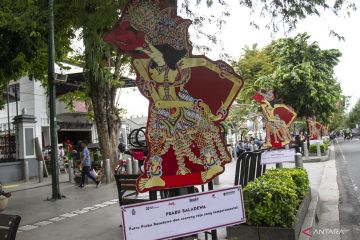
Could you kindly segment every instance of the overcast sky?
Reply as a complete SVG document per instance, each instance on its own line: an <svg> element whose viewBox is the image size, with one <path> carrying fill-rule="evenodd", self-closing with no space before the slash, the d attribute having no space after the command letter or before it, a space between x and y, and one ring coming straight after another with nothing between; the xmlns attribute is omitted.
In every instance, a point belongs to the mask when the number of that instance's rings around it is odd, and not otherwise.
<svg viewBox="0 0 360 240"><path fill-rule="evenodd" d="M360 81L358 78L358 69L359 65L358 56L360 53L360 34L359 30L360 16L360 9L349 17L342 16L338 17L329 12L324 13L319 17L309 17L298 24L297 29L290 33L289 36L294 36L299 33L308 32L311 37L311 41L317 41L322 49L334 48L338 49L343 53L339 64L336 68L336 76L342 87L344 94L351 97L351 107L360 97ZM227 22L222 32L217 34L218 38L222 41L225 52L229 54L236 59L240 57L242 50L246 45L250 46L255 43L262 47L268 44L273 39L285 37L284 31L280 31L276 36L272 36L271 31L264 28L258 30L248 24L253 20L257 23L264 24L267 20L256 16L251 16L248 9L240 6L238 1L229 1L228 9L231 15L227 20ZM217 7L206 9L206 7L199 8L206 14L218 14L220 9ZM341 41L329 35L329 30L334 30L345 37L345 41ZM212 46L212 53L207 54L214 59L219 57L220 47ZM208 25L203 29L209 29L212 33L217 29ZM196 38L192 41L199 41Z"/></svg>
<svg viewBox="0 0 360 240"><path fill-rule="evenodd" d="M298 24L297 29L290 33L289 36L294 36L298 33L307 32L311 35L311 41L317 41L322 49L334 48L338 49L343 53L339 64L336 68L336 76L341 85L344 94L351 97L350 103L351 103L349 110L360 97L360 81L357 74L359 62L358 55L360 52L360 35L359 31L360 15L360 10L355 12L349 17L342 16L338 17L330 13L325 13L320 17L309 17ZM226 18L227 22L221 32L217 32L218 28L213 25L207 24L201 30L205 32L216 33L216 35L221 42L225 52L229 54L232 58L237 59L241 56L242 50L246 45L250 46L255 43L262 47L268 44L273 39L285 37L284 31L281 31L272 37L271 31L264 28L258 30L248 24L253 20L260 25L264 25L267 20L256 16L251 16L248 9L240 6L237 1L229 1L228 9L231 15L230 17ZM147 100L132 90L123 90L120 99L120 105L128 109L128 116L141 116L147 114ZM223 9L217 5L209 9L203 5L193 9L197 12L207 15L218 15ZM214 60L218 59L221 49L220 45L209 45L212 50L207 55ZM330 29L334 30L345 37L345 41L341 41L328 35ZM194 29L190 29L192 42L207 44L204 38L197 39L194 33ZM126 99L131 99L131 101L123 101Z"/></svg>

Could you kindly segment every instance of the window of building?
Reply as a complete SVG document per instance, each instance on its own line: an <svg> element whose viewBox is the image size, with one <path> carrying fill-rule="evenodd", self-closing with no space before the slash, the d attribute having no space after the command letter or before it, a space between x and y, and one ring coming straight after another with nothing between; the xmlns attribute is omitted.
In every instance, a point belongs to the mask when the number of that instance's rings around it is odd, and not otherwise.
<svg viewBox="0 0 360 240"><path fill-rule="evenodd" d="M16 101L20 101L20 86L18 82L17 84L13 84L8 86L8 91L5 90L3 94L3 99L6 104L7 98L9 98L9 103L16 102Z"/></svg>

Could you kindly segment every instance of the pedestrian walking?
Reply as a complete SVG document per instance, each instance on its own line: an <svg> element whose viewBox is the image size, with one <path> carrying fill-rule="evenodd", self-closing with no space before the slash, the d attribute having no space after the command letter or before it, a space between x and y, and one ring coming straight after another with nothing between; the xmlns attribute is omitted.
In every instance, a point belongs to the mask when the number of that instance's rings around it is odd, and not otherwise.
<svg viewBox="0 0 360 240"><path fill-rule="evenodd" d="M300 138L300 145L301 143L300 150L303 157L304 155L304 144L306 140L306 134L305 136L304 131L301 131L299 136Z"/></svg>
<svg viewBox="0 0 360 240"><path fill-rule="evenodd" d="M87 145L85 142L81 142L82 153L81 154L81 160L80 167L82 167L81 182L79 186L80 187L84 187L85 179L85 175L96 183L96 187L100 186L101 182L102 181L97 181L95 177L90 174L91 166L91 161L90 152L88 148L87 149Z"/></svg>

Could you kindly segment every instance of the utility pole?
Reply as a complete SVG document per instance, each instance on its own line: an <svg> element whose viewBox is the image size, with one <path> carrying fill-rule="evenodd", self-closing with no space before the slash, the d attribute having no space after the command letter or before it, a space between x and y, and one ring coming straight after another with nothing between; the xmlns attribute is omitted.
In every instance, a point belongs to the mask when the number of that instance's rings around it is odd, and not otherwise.
<svg viewBox="0 0 360 240"><path fill-rule="evenodd" d="M59 173L57 157L57 144L56 121L56 109L55 104L56 96L54 80L55 74L55 54L54 31L54 0L48 0L49 22L49 39L48 48L49 46L48 52L49 56L48 71L48 85L50 106L50 126L51 144L51 148L52 182L52 200L61 199L59 184Z"/></svg>
<svg viewBox="0 0 360 240"><path fill-rule="evenodd" d="M11 133L10 126L10 118L9 101L9 85L7 85L6 93L7 97L6 100L7 98L7 109L8 125L8 134L7 138L5 133L5 151L6 157L9 157L10 159L10 137Z"/></svg>

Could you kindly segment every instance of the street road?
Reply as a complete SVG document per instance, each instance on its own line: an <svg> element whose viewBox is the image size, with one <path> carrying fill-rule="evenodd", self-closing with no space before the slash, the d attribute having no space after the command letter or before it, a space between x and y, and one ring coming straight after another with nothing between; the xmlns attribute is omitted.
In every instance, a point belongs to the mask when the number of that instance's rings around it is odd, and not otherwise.
<svg viewBox="0 0 360 240"><path fill-rule="evenodd" d="M335 144L336 156L336 165L338 173L338 182L340 195L339 204L339 210L340 224L342 228L351 230L346 234L342 235L342 240L353 240L360 239L360 140L355 138L350 141L345 141L338 139L338 144Z"/></svg>
<svg viewBox="0 0 360 240"><path fill-rule="evenodd" d="M117 200L117 191L114 183L106 185L96 189L93 183L84 188L80 188L72 184L66 183L61 185L61 191L67 198L55 202L45 201L46 197L51 196L51 186L43 187L15 192L9 202L9 206L3 213L20 215L22 218L18 234L16 239L23 240L82 240L89 239L94 240L123 239L120 224L120 209Z"/></svg>

